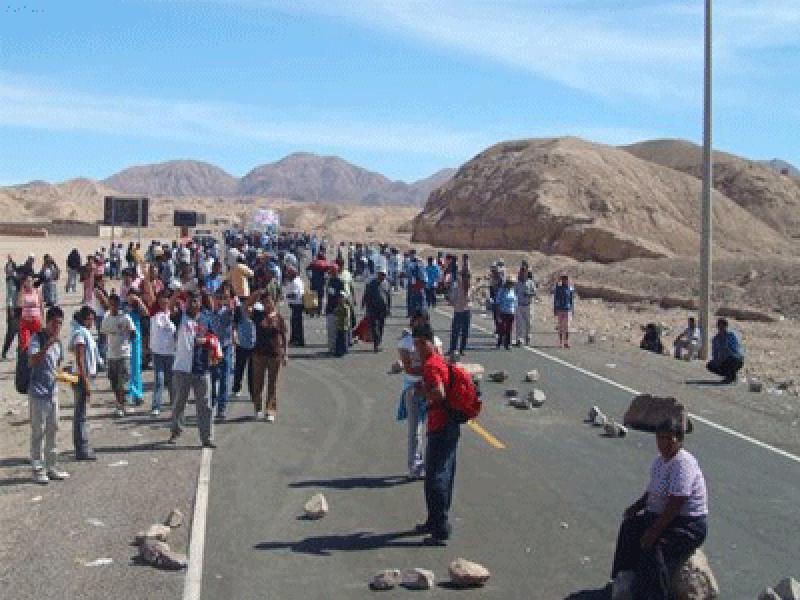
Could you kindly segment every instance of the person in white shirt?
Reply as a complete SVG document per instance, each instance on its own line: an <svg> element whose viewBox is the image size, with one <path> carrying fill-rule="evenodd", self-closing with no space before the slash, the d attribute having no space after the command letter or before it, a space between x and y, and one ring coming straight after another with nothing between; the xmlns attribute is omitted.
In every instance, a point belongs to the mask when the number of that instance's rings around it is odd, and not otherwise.
<svg viewBox="0 0 800 600"><path fill-rule="evenodd" d="M618 587L632 581L632 597L637 599L668 600L671 596L670 581L679 561L701 546L707 535L708 500L705 479L695 457L683 448L684 424L681 419L673 418L665 421L656 428L656 438L659 454L653 461L650 471L650 481L644 494L625 511L617 542L611 576Z"/></svg>
<svg viewBox="0 0 800 600"><path fill-rule="evenodd" d="M125 398L128 390L130 375L130 363L132 348L131 340L136 333L136 327L129 315L120 311L120 297L113 294L108 299L109 311L104 318L100 327L100 332L106 336L107 344L107 354L106 359L107 373L117 404L114 414L117 418L132 413L125 405Z"/></svg>
<svg viewBox="0 0 800 600"><path fill-rule="evenodd" d="M171 406L174 406L173 400L172 373L175 354L175 340L176 326L172 321L169 302L170 294L168 290L162 290L157 297L158 308L156 314L150 319L150 348L153 360L154 382L151 412L151 416L158 416L161 411L163 390L167 390Z"/></svg>
<svg viewBox="0 0 800 600"><path fill-rule="evenodd" d="M688 327L675 339L673 344L674 350L674 355L676 359L680 359L684 350L688 352L690 357L696 356L701 343L701 329L697 326L695 317L688 317Z"/></svg>
<svg viewBox="0 0 800 600"><path fill-rule="evenodd" d="M74 353L76 361L76 374L78 378L77 384L73 385L74 400L73 423L73 438L76 461L95 461L96 457L89 444L89 431L87 419L87 409L91 399L91 386L90 379L97 374L98 353L96 345L90 331L94 324L94 311L88 306L84 306L74 314L73 327L69 340L68 348Z"/></svg>
<svg viewBox="0 0 800 600"><path fill-rule="evenodd" d="M286 272L286 277L287 281L284 285L284 295L291 310L290 333L289 345L301 347L304 346L303 313L303 295L305 291L303 281L294 267L287 267Z"/></svg>

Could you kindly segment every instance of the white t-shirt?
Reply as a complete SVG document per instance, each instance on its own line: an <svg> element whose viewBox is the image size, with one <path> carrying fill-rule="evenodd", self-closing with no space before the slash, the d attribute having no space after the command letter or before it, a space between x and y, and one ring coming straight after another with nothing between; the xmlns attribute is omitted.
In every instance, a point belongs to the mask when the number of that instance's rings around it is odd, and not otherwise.
<svg viewBox="0 0 800 600"><path fill-rule="evenodd" d="M298 276L284 285L284 296L287 300L288 304L302 304L303 300L302 298L304 293L304 285L302 279Z"/></svg>
<svg viewBox="0 0 800 600"><path fill-rule="evenodd" d="M151 318L150 349L152 353L162 355L171 355L175 354L175 335L176 329L175 325L170 318L168 313L161 311Z"/></svg>
<svg viewBox="0 0 800 600"><path fill-rule="evenodd" d="M135 326L130 316L124 313L120 313L115 316L109 314L104 317L101 327L100 332L107 335L108 346L107 349L107 359L131 358L131 333L136 331Z"/></svg>
<svg viewBox="0 0 800 600"><path fill-rule="evenodd" d="M195 319L190 319L184 314L177 330L177 334L175 346L175 358L173 366L173 370L185 373L192 373L192 368L195 338L201 328Z"/></svg>
<svg viewBox="0 0 800 600"><path fill-rule="evenodd" d="M705 479L694 456L682 448L671 460L665 461L661 455L657 456L651 466L651 472L650 482L647 489L647 511L660 514L665 510L669 495L688 498L681 508L680 516L702 516L708 514L707 493Z"/></svg>

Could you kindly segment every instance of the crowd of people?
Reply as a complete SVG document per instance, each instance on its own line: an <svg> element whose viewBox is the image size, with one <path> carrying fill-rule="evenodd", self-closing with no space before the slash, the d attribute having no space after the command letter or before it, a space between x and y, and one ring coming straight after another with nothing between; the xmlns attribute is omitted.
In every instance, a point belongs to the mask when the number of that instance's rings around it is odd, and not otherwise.
<svg viewBox="0 0 800 600"><path fill-rule="evenodd" d="M452 533L448 515L452 499L460 427L448 411L447 390L453 376L452 365L468 352L474 282L469 257L439 254L422 259L413 249L405 252L383 245L341 243L337 245L311 234L251 234L229 230L221 243L212 239L182 242L116 245L82 258L76 248L67 256L66 294L81 292L80 308L73 313L66 348L60 342L65 316L58 303L60 268L47 254L37 270L34 254L19 266L9 257L6 265L7 327L3 358L18 335L18 375L27 371L31 421L31 459L34 481L43 484L70 477L57 463L58 381L70 381L74 395L73 438L76 460L94 461L86 413L93 393L93 380L104 372L114 395L113 416L128 416L146 403L141 371L153 367L153 386L148 412L158 418L168 397L171 410L169 444L175 444L183 433L186 404L193 394L201 446L214 449L214 421L225 421L229 399L240 395L246 381L254 418L274 423L278 414L278 380L288 362L290 346L305 347L304 318L325 318L327 350L332 357L343 357L359 339L371 343L375 353L383 349L385 321L393 312L393 295L405 293L405 315L409 322L396 347L404 374L396 418L408 424L407 474L413 479L424 479L428 518L416 528L433 543L445 543ZM649 490L625 512L612 573L636 572L643 597L662 597L667 572L678 555L701 544L705 536L707 506L703 478L694 458L681 448L683 430L669 423L658 432L659 457L652 467ZM493 316L497 349L532 343L532 311L539 289L529 265L523 260L514 278L501 259L489 267L487 311ZM743 364L739 338L721 318L708 368L730 381ZM555 323L561 348L570 348L570 320L575 308L575 288L563 272L552 290ZM443 297L452 306L453 318L447 353L432 327L431 312ZM693 319L675 342L675 355L695 349L700 334ZM357 298L355 281L363 280L363 293ZM290 316L288 325L279 307L286 305Z"/></svg>

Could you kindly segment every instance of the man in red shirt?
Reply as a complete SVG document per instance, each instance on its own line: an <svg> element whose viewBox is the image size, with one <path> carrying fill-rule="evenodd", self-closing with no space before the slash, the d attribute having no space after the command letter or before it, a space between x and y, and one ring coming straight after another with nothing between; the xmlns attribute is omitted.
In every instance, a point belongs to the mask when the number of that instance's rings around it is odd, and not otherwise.
<svg viewBox="0 0 800 600"><path fill-rule="evenodd" d="M426 522L416 527L418 532L430 534L430 538L426 539L426 543L443 544L451 536L451 527L448 521L448 514L452 501L456 462L457 447L460 434L459 424L448 414L445 395L446 387L449 383L449 368L443 357L435 350L433 330L428 323L414 329L413 336L416 349L422 361L422 380L420 384L428 404L427 423L426 473L424 486L426 503L428 514Z"/></svg>

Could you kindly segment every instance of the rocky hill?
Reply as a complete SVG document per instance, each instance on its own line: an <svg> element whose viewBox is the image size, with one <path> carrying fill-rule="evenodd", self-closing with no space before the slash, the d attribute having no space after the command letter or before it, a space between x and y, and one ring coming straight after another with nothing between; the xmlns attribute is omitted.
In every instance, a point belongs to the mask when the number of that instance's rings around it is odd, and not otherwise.
<svg viewBox="0 0 800 600"><path fill-rule="evenodd" d="M238 182L236 178L214 165L204 162L189 160L177 160L155 164L130 167L104 180L104 184L115 189L124 194L141 194L153 196L230 196L235 194Z"/></svg>
<svg viewBox="0 0 800 600"><path fill-rule="evenodd" d="M722 152L713 152L714 188L778 231L790 237L800 238L800 180L781 174L769 165ZM702 147L684 140L654 140L623 147L629 152L640 158L686 173L698 178L702 176Z"/></svg>
<svg viewBox="0 0 800 600"><path fill-rule="evenodd" d="M695 254L699 251L700 181L694 176L638 157L629 151L573 138L554 138L511 141L492 146L462 166L448 183L433 191L422 213L413 222L413 241L453 247L525 249L601 262L611 262L635 257L652 258ZM716 192L714 210L716 247L723 253L777 253L793 255L795 244L722 193Z"/></svg>
<svg viewBox="0 0 800 600"><path fill-rule="evenodd" d="M773 159L765 161L758 161L768 167L781 174L786 174L800 181L800 170L786 161L779 159Z"/></svg>
<svg viewBox="0 0 800 600"><path fill-rule="evenodd" d="M411 184L398 181L391 181L383 175L361 168L335 156L321 156L309 153L294 153L277 162L255 168L239 181L238 193L243 196L257 196L278 197L302 201L376 205L401 204L421 205L433 188L438 186L452 174L452 170L441 171L427 179Z"/></svg>
<svg viewBox="0 0 800 600"><path fill-rule="evenodd" d="M0 188L0 209L9 221L29 221L59 219L69 219L91 221L102 218L103 196L119 193L104 184L90 179L80 178L53 185L42 181L36 181L25 184Z"/></svg>

